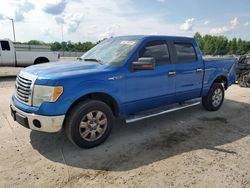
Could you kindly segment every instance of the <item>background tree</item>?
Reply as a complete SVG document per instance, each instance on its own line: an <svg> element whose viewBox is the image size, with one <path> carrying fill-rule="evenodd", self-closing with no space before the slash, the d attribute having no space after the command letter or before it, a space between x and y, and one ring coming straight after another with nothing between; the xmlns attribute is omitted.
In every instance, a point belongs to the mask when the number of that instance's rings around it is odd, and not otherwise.
<svg viewBox="0 0 250 188"><path fill-rule="evenodd" d="M199 46L202 51L204 50L204 45L205 43L203 38L200 33L196 32L194 36L194 37L197 42Z"/></svg>
<svg viewBox="0 0 250 188"><path fill-rule="evenodd" d="M248 53L250 53L250 41L245 41L241 39L238 39L234 38L231 40L223 36L216 36L208 35L202 36L201 34L197 33L194 36L204 55L240 55Z"/></svg>
<svg viewBox="0 0 250 188"><path fill-rule="evenodd" d="M27 44L32 45L45 45L45 43L41 41L35 40L31 40L27 42Z"/></svg>
<svg viewBox="0 0 250 188"><path fill-rule="evenodd" d="M250 41L246 41L241 39L238 39L234 38L230 40L227 38L223 36L216 36L208 35L202 36L199 32L195 33L194 37L200 47L203 54L204 55L233 55L231 54L240 55L250 53ZM104 40L101 40L95 43L89 42L90 41L84 42L77 42L75 43L71 41L67 41L59 42L56 41L52 43L45 43L42 41L34 40L30 40L32 41L24 42L26 43L16 42L20 44L41 45L49 45L53 51L70 51L85 52L89 50L95 46L97 44L103 41Z"/></svg>

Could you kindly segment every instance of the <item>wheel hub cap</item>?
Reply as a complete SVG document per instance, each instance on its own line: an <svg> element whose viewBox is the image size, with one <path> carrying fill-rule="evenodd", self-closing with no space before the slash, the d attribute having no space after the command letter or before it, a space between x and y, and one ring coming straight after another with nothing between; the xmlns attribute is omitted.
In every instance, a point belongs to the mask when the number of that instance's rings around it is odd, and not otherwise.
<svg viewBox="0 0 250 188"><path fill-rule="evenodd" d="M89 141L94 141L99 139L105 132L107 128L107 119L106 114L100 111L92 111L86 114L85 114L80 123L79 130L81 136L84 140Z"/></svg>
<svg viewBox="0 0 250 188"><path fill-rule="evenodd" d="M222 90L219 88L215 90L212 97L212 103L214 107L217 107L221 104L223 96Z"/></svg>

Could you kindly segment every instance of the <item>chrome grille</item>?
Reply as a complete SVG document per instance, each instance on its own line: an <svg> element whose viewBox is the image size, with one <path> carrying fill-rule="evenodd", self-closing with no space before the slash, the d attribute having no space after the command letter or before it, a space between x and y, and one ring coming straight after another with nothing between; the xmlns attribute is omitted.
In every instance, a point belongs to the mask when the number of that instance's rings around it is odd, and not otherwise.
<svg viewBox="0 0 250 188"><path fill-rule="evenodd" d="M19 72L21 73L17 76L16 83L16 90L15 94L17 99L23 103L30 105L31 105L32 88L35 80L33 75L27 74L28 73Z"/></svg>

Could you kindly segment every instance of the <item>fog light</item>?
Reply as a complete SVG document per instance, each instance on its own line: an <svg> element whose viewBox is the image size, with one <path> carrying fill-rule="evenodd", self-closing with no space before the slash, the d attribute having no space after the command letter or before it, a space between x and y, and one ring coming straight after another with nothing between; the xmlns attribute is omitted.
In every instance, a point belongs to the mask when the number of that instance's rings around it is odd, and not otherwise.
<svg viewBox="0 0 250 188"><path fill-rule="evenodd" d="M41 128L41 124L39 120L35 119L34 121L33 119L33 125L38 128Z"/></svg>

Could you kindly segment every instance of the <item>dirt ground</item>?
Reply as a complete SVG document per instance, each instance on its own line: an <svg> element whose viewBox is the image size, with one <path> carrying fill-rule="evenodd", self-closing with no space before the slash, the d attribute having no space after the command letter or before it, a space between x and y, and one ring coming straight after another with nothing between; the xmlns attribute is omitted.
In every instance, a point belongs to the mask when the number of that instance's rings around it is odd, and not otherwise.
<svg viewBox="0 0 250 188"><path fill-rule="evenodd" d="M110 138L101 146L91 149L81 149L71 144L62 133L51 134L32 131L20 126L11 119L9 108L10 98L13 92L14 80L10 79L0 81L0 187L158 187L206 187L217 188L226 187L230 188L234 187L249 188L250 184L250 89L237 87L239 85L234 85L227 91L224 106L217 112L207 112L200 106L194 107L127 125L118 120Z"/></svg>
<svg viewBox="0 0 250 188"><path fill-rule="evenodd" d="M4 79L1 77L6 77L15 76L19 73L21 69L24 69L21 67L1 67L0 65L0 79Z"/></svg>

